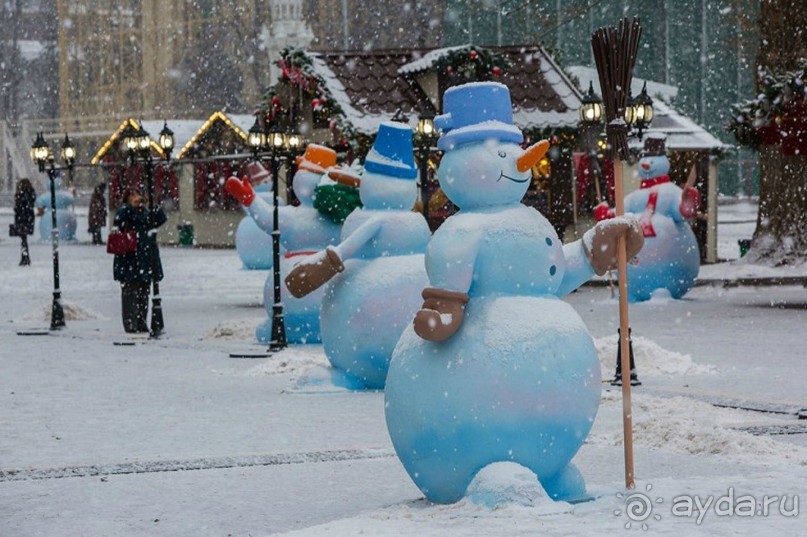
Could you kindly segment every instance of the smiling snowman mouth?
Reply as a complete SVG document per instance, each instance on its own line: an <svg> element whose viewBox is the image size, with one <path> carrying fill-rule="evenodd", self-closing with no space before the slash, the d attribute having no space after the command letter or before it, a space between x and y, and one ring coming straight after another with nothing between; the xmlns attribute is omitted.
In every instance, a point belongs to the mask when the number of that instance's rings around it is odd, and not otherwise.
<svg viewBox="0 0 807 537"><path fill-rule="evenodd" d="M497 180L497 182L504 178L516 183L522 183L526 182L530 179L529 178L521 179L514 178L506 175L502 172L500 170L500 176Z"/></svg>

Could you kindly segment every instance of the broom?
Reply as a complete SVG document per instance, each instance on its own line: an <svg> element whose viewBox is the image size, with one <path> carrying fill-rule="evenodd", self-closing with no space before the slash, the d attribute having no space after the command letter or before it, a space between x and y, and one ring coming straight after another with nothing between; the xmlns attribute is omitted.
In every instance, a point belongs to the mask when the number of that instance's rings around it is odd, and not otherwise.
<svg viewBox="0 0 807 537"><path fill-rule="evenodd" d="M592 35L591 42L601 88L606 115L607 157L614 161L615 199L615 215L624 215L624 198L621 159L628 158L627 126L624 117L641 31L639 19L635 18L631 21L624 17L617 26L599 28ZM629 323L627 296L627 255L625 237L620 237L618 244L618 277L621 357L625 467L625 484L628 489L635 488L634 477L633 442L631 405Z"/></svg>

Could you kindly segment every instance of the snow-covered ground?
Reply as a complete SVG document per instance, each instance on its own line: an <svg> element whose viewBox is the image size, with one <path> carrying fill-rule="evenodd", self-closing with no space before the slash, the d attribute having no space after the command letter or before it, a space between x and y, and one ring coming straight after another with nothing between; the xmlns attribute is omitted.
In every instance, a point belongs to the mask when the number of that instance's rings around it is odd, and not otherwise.
<svg viewBox="0 0 807 537"><path fill-rule="evenodd" d="M0 536L323 536L619 535L643 529L657 535L804 535L803 512L807 498L807 422L796 417L807 404L807 356L804 329L807 324L807 290L800 286L724 287L720 285L698 285L682 301L657 299L630 307L634 351L642 386L633 389L636 491L623 489L622 394L606 384L593 432L575 459L595 500L573 506L551 503L533 490L496 509L474 503L479 494L447 507L428 504L395 458L385 426L382 392L355 393L305 381L322 378L327 362L320 346L294 346L270 358L234 359L228 354L264 350L252 342L252 331L265 315L260 303L266 271L242 271L235 250L162 249L166 278L161 286L166 325L163 339L116 347L112 342L122 339L119 288L111 278L111 256L88 244L84 215L79 208L79 243L60 248L61 284L67 319L66 329L43 336L22 336L17 332L48 327L52 285L50 243L33 240L31 267L18 267L18 241L0 238ZM612 377L616 356L617 305L606 286L586 286L566 298L585 320L600 353L604 379ZM737 258L737 239L752 236L753 206L721 207L720 257ZM702 268L703 279L780 275L807 276L807 267L789 268L786 273L743 264L722 264ZM482 489L509 475L505 471L475 484ZM0 208L0 229L7 229L11 211Z"/></svg>

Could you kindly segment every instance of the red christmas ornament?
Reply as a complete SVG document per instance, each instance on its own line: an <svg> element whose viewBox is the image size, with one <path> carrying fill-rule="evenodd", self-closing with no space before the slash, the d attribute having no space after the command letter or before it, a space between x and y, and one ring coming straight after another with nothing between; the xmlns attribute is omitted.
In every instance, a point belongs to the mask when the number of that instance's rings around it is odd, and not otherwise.
<svg viewBox="0 0 807 537"><path fill-rule="evenodd" d="M451 66L448 66L446 69L446 73L451 74L453 70Z"/></svg>
<svg viewBox="0 0 807 537"><path fill-rule="evenodd" d="M473 50L471 50L470 53L470 57L473 61L474 60L477 58L477 52Z"/></svg>
<svg viewBox="0 0 807 537"><path fill-rule="evenodd" d="M494 76L498 76L501 74L501 70L498 66L494 66L492 69L492 73Z"/></svg>

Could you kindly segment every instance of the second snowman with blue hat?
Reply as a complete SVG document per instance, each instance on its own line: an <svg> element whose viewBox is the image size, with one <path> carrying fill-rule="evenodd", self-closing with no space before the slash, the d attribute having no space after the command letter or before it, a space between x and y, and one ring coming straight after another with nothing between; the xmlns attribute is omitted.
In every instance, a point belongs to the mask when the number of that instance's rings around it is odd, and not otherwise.
<svg viewBox="0 0 807 537"><path fill-rule="evenodd" d="M302 261L287 276L285 282L292 295L300 298L330 281L323 296L321 310L321 330L324 349L329 360L341 376L333 380L352 389L379 389L384 387L389 361L394 347L403 331L411 322L420 304L418 294L427 283L423 255L430 238L430 230L422 215L411 210L417 198L416 170L412 145L412 131L406 124L381 123L373 145L366 157L358 191L364 208L354 210L343 223L340 243Z"/></svg>
<svg viewBox="0 0 807 537"><path fill-rule="evenodd" d="M521 130L513 124L509 88L495 82L478 82L450 88L443 97L444 113L434 121L444 132L437 145L444 152L437 174L441 188L460 211L447 219L435 233L424 256L430 284L422 292L424 303L394 349L385 387L387 425L396 453L414 482L432 502L449 503L460 500L479 471L495 463L514 463L513 469L537 479L552 499L575 499L585 495L585 483L571 461L588 434L598 409L601 389L600 365L593 341L578 313L560 297L616 265L616 240L626 233L629 257L641 249L642 233L634 219L613 219L586 232L584 239L563 246L551 224L537 211L520 203L530 183L532 166L546 153L550 144L545 140L523 150Z"/></svg>

